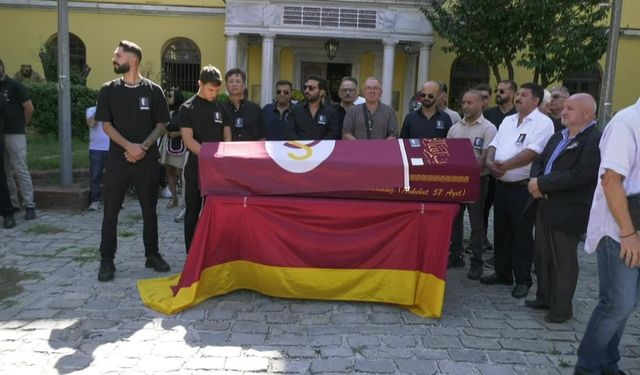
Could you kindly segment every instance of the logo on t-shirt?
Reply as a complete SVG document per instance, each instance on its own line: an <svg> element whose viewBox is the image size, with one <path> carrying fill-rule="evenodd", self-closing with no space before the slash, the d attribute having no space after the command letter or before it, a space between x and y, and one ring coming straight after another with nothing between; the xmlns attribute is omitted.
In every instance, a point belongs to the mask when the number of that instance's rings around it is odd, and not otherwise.
<svg viewBox="0 0 640 375"><path fill-rule="evenodd" d="M442 120L437 120L436 126L436 130L437 129L441 130L445 128L444 123L444 121Z"/></svg>
<svg viewBox="0 0 640 375"><path fill-rule="evenodd" d="M142 110L149 110L150 108L150 101L149 97L139 97L139 109Z"/></svg>
<svg viewBox="0 0 640 375"><path fill-rule="evenodd" d="M222 114L219 112L214 112L214 122L217 123L222 123Z"/></svg>
<svg viewBox="0 0 640 375"><path fill-rule="evenodd" d="M523 144L525 140L526 136L526 133L521 133L518 137L516 141L516 144Z"/></svg>
<svg viewBox="0 0 640 375"><path fill-rule="evenodd" d="M478 149L482 149L484 143L484 139L481 137L477 137L474 139L473 146L474 148Z"/></svg>
<svg viewBox="0 0 640 375"><path fill-rule="evenodd" d="M421 141L420 139L410 139L409 142L411 147L420 147L422 146Z"/></svg>
<svg viewBox="0 0 640 375"><path fill-rule="evenodd" d="M326 115L320 114L318 117L318 124L321 125L326 125Z"/></svg>
<svg viewBox="0 0 640 375"><path fill-rule="evenodd" d="M244 124L243 122L243 118L236 118L235 123L235 128L243 128Z"/></svg>

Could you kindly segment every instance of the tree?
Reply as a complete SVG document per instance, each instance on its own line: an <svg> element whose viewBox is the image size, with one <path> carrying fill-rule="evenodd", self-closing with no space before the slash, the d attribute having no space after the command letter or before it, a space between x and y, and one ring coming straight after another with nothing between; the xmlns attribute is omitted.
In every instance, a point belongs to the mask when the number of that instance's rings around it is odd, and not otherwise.
<svg viewBox="0 0 640 375"><path fill-rule="evenodd" d="M593 66L606 50L606 26L604 22L608 15L608 8L600 6L601 0L445 0L435 2L429 7L423 7L422 11L438 33L450 43L442 49L446 52L454 52L459 55L477 59L489 65L497 81L501 80L499 66L506 67L509 79L513 79L513 64L533 70L533 81L545 86L551 82L561 80L568 72L585 70Z"/></svg>

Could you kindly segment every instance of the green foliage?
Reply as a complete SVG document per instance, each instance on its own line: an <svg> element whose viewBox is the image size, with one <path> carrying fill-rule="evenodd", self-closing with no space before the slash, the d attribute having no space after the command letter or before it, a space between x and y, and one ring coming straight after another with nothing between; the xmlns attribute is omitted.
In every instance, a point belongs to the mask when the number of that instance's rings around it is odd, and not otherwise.
<svg viewBox="0 0 640 375"><path fill-rule="evenodd" d="M25 85L28 90L33 103L35 107L35 110L31 124L40 134L58 136L58 93L57 84L50 82L43 82L41 83L32 83ZM73 137L83 139L88 137L88 128L86 124L86 108L90 107L95 105L97 99L98 91L79 85L71 85L71 124Z"/></svg>
<svg viewBox="0 0 640 375"><path fill-rule="evenodd" d="M46 43L41 47L39 55L43 68L46 81L54 82L58 82L58 72L57 37L50 41L51 42ZM86 80L90 70L88 66L82 68L72 65L70 67L70 74L69 78L72 85L86 85Z"/></svg>
<svg viewBox="0 0 640 375"><path fill-rule="evenodd" d="M292 100L296 101L300 101L304 100L304 95L302 91L294 89L292 95Z"/></svg>
<svg viewBox="0 0 640 375"><path fill-rule="evenodd" d="M29 151L27 154L27 160L30 170L47 171L59 170L60 166L60 145L55 136L51 135L43 135L37 132L31 131L27 131L27 140ZM72 166L74 169L83 168L89 168L88 146L89 142L88 137L83 139L75 138L72 139ZM59 175L54 175L55 179Z"/></svg>

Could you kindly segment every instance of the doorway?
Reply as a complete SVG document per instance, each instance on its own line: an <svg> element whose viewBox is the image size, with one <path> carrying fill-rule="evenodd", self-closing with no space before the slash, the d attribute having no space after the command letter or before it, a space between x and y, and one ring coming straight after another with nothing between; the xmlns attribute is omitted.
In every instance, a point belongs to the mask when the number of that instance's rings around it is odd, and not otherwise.
<svg viewBox="0 0 640 375"><path fill-rule="evenodd" d="M352 73L352 64L340 63L329 63L307 62L301 62L301 73L300 82L304 83L307 76L312 75L317 75L326 79L328 90L328 100L331 102L340 102L338 94L341 79L345 76L350 76Z"/></svg>

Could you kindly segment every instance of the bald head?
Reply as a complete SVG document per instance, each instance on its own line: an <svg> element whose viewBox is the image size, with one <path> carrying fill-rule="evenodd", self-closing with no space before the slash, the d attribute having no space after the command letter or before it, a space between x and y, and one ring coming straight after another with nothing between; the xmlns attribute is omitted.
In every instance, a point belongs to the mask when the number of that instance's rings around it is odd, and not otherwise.
<svg viewBox="0 0 640 375"><path fill-rule="evenodd" d="M590 94L584 93L578 93L569 97L564 101L563 108L561 115L562 124L571 130L575 130L579 131L589 124L594 121L597 107L595 100Z"/></svg>

